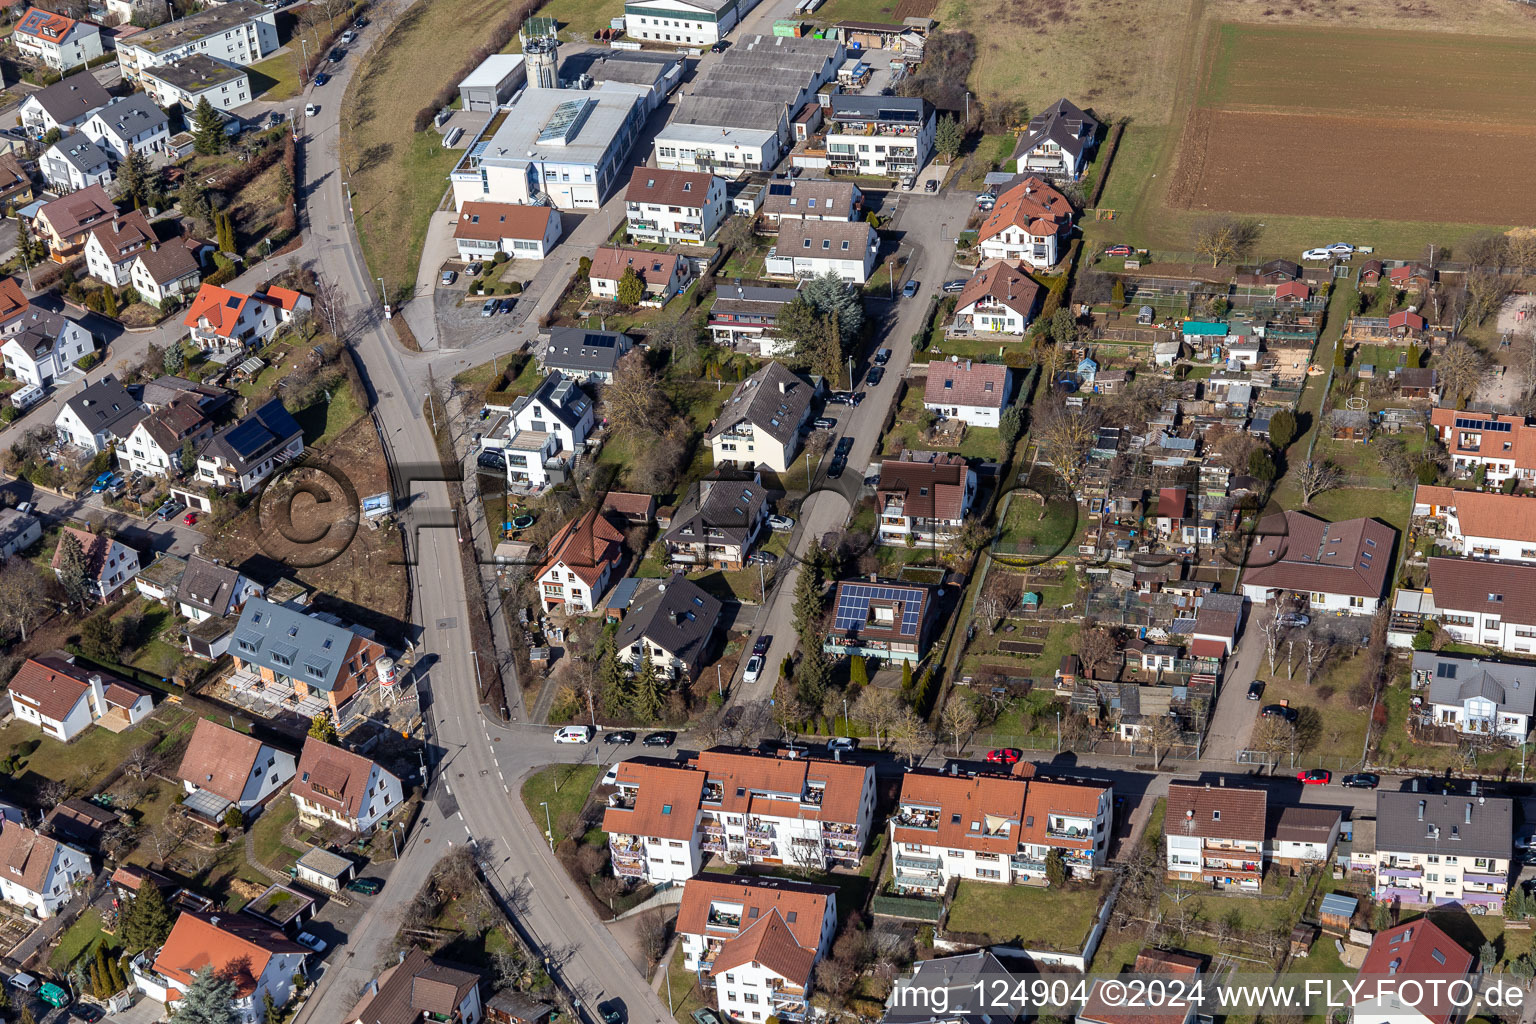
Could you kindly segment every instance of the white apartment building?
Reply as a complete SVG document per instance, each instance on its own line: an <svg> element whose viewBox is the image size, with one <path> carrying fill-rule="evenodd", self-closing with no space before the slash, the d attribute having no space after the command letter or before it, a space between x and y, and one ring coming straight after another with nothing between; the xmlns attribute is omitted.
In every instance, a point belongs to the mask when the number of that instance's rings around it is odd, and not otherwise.
<svg viewBox="0 0 1536 1024"><path fill-rule="evenodd" d="M39 159L39 168L45 180L52 189L61 194L77 191L96 184L109 185L113 180L111 164L105 152L83 133L71 132L49 147Z"/></svg>
<svg viewBox="0 0 1536 1024"><path fill-rule="evenodd" d="M578 614L594 610L609 587L623 558L623 533L596 508L566 523L549 542L547 556L534 573L545 611Z"/></svg>
<svg viewBox="0 0 1536 1024"><path fill-rule="evenodd" d="M137 83L148 69L177 62L192 55L199 55L242 66L249 66L275 51L279 45L275 12L252 0L231 0L120 40L118 46L119 60L125 81Z"/></svg>
<svg viewBox="0 0 1536 1024"><path fill-rule="evenodd" d="M354 833L367 833L382 819L404 805L402 780L372 760L313 737L306 737L297 768L297 773L290 791L303 821L316 824L334 823Z"/></svg>
<svg viewBox="0 0 1536 1024"><path fill-rule="evenodd" d="M33 6L27 10L11 34L11 40L19 52L42 62L51 68L62 71L79 66L103 55L104 51L100 27L91 22L77 20Z"/></svg>
<svg viewBox="0 0 1536 1024"><path fill-rule="evenodd" d="M1430 557L1429 593L1424 594L1424 614L1435 619L1456 641L1521 654L1536 653L1536 566L1528 563Z"/></svg>
<svg viewBox="0 0 1536 1024"><path fill-rule="evenodd" d="M1536 498L1488 491L1459 490L1448 487L1421 485L1416 487L1413 514L1439 532L1440 548L1448 548L1466 558L1536 563Z"/></svg>
<svg viewBox="0 0 1536 1024"><path fill-rule="evenodd" d="M196 52L173 61L141 70L140 80L147 94L162 108L179 107L188 115L196 109L202 99L207 99L214 109L227 111L251 102L253 95L248 73L235 63Z"/></svg>
<svg viewBox="0 0 1536 1024"><path fill-rule="evenodd" d="M1263 790L1175 782L1170 784L1165 816L1166 873L1169 880L1197 882L1219 889L1259 892L1266 855L1267 792Z"/></svg>
<svg viewBox="0 0 1536 1024"><path fill-rule="evenodd" d="M936 413L942 418L958 420L972 427L998 428L1003 409L1011 396L1012 376L1008 367L1001 364L982 363L968 359L930 363L924 391L924 408Z"/></svg>
<svg viewBox="0 0 1536 1024"><path fill-rule="evenodd" d="M682 940L685 967L696 972L704 991L714 990L715 1006L732 1021L803 1020L813 1015L810 1000L816 963L830 950L837 927L836 888L783 878L743 876L701 876L687 882L675 929Z"/></svg>
<svg viewBox="0 0 1536 1024"><path fill-rule="evenodd" d="M139 255L157 243L157 235L145 216L140 210L132 210L93 225L88 231L85 248L87 268L90 276L116 289L130 282L133 266Z"/></svg>
<svg viewBox="0 0 1536 1024"><path fill-rule="evenodd" d="M913 180L932 156L936 119L935 108L923 98L837 93L832 98L831 113L827 121L826 138L828 167L831 172L870 175L886 175L907 180Z"/></svg>
<svg viewBox="0 0 1536 1024"><path fill-rule="evenodd" d="M635 168L625 195L628 230L633 240L640 242L702 244L712 237L729 213L724 179L705 173L642 167Z"/></svg>
<svg viewBox="0 0 1536 1024"><path fill-rule="evenodd" d="M1071 230L1073 215L1070 200L1039 178L1029 177L1001 194L978 232L978 249L983 259L996 259L1025 264L1038 269L1053 267L1064 250L1066 234Z"/></svg>
<svg viewBox="0 0 1536 1024"><path fill-rule="evenodd" d="M117 162L125 161L131 153L158 153L166 150L169 138L169 118L146 94L137 94L110 104L94 112L80 127L80 131Z"/></svg>
<svg viewBox="0 0 1536 1024"><path fill-rule="evenodd" d="M1033 319L1039 300L1041 289L1021 268L1005 262L996 262L969 279L958 297L953 324L955 333L970 333L989 336L999 334L1021 337Z"/></svg>
<svg viewBox="0 0 1536 1024"><path fill-rule="evenodd" d="M1511 476L1524 480L1536 479L1536 426L1521 416L1479 414L1438 405L1431 412L1431 426L1450 456L1455 472L1464 477L1472 477L1478 469L1484 470L1486 485L1496 488Z"/></svg>
<svg viewBox="0 0 1536 1024"><path fill-rule="evenodd" d="M1377 792L1376 897L1379 902L1407 907L1462 906L1495 915L1501 914L1508 889L1513 846L1513 800L1474 794L1462 796L1381 790Z"/></svg>
<svg viewBox="0 0 1536 1024"><path fill-rule="evenodd" d="M882 544L905 544L909 538L930 542L952 538L960 532L977 492L977 475L960 455L907 449L882 461L876 496L879 519L877 538Z"/></svg>
<svg viewBox="0 0 1536 1024"><path fill-rule="evenodd" d="M735 387L706 436L717 465L740 465L750 469L763 464L775 472L784 473L799 452L804 427L810 418L815 391L812 385L777 362L770 362Z"/></svg>
<svg viewBox="0 0 1536 1024"><path fill-rule="evenodd" d="M893 886L899 891L942 894L951 878L1006 884L1045 884L1048 856L1058 850L1071 877L1085 879L1105 865L1112 827L1113 793L1109 786L1051 781L1032 778L1033 765L1025 762L1017 766L1027 770L1017 775L952 773L921 769L904 774L897 810L889 822L893 867Z"/></svg>
<svg viewBox="0 0 1536 1024"><path fill-rule="evenodd" d="M697 874L706 855L715 855L723 861L824 869L836 864L857 865L868 842L876 798L873 767L823 758L778 756L718 749L702 752L686 764L640 759L620 763L617 779L618 793L610 799L602 827L609 835L615 873L622 878L655 882L687 880Z"/></svg>
<svg viewBox="0 0 1536 1024"><path fill-rule="evenodd" d="M874 227L864 221L820 221L794 220L781 223L777 246L771 250L765 261L766 273L775 276L801 278L818 277L829 272L847 283L863 285L874 272L879 254L880 242Z"/></svg>

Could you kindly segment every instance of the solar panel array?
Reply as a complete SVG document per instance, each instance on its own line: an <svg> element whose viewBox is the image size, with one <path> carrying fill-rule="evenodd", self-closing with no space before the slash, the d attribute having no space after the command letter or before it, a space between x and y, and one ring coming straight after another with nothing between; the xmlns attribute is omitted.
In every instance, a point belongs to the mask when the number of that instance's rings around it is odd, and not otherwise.
<svg viewBox="0 0 1536 1024"><path fill-rule="evenodd" d="M1497 432L1512 432L1512 423L1461 417L1456 417L1455 422L1455 429L1485 430Z"/></svg>
<svg viewBox="0 0 1536 1024"><path fill-rule="evenodd" d="M869 620L869 609L872 601L902 602L902 616L899 631L902 636L918 636L921 611L925 592L920 589L867 584L847 584L841 588L834 629L839 632L863 630Z"/></svg>

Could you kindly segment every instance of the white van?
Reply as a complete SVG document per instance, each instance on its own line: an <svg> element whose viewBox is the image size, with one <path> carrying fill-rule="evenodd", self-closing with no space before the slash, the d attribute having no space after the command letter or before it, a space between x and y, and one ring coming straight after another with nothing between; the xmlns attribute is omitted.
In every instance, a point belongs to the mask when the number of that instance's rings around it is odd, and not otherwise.
<svg viewBox="0 0 1536 1024"><path fill-rule="evenodd" d="M11 404L19 410L25 410L43 400L45 392L42 387L32 384L27 384L13 392L10 397Z"/></svg>
<svg viewBox="0 0 1536 1024"><path fill-rule="evenodd" d="M29 993L35 992L40 986L36 978L26 973L19 973L12 976L7 982L8 986Z"/></svg>
<svg viewBox="0 0 1536 1024"><path fill-rule="evenodd" d="M593 732L590 726L581 725L561 726L554 735L554 743L573 743L582 744L591 742Z"/></svg>

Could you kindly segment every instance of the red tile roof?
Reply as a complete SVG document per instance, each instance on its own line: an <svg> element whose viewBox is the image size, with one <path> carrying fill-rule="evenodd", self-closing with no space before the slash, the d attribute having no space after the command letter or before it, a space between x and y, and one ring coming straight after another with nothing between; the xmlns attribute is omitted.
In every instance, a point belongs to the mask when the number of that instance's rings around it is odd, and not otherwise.
<svg viewBox="0 0 1536 1024"><path fill-rule="evenodd" d="M199 719L178 770L178 777L234 803L240 801L262 746L259 740L206 719Z"/></svg>
<svg viewBox="0 0 1536 1024"><path fill-rule="evenodd" d="M1166 835L1181 834L1216 839L1227 839L1261 842L1265 839L1267 793L1263 790L1174 782L1170 784L1167 800L1164 831Z"/></svg>
<svg viewBox="0 0 1536 1024"><path fill-rule="evenodd" d="M1391 569L1396 531L1374 520L1362 518L1331 523L1300 512L1288 511L1261 519L1249 561L1241 580L1243 584L1290 591L1381 598Z"/></svg>
<svg viewBox="0 0 1536 1024"><path fill-rule="evenodd" d="M1504 539L1523 542L1536 542L1536 497L1454 489L1449 487L1422 485L1415 490L1415 505L1429 505L1433 513L1454 513L1462 536Z"/></svg>
<svg viewBox="0 0 1536 1024"><path fill-rule="evenodd" d="M230 337L238 324L242 309L252 297L204 282L191 303L182 323L189 327L200 327L222 337Z"/></svg>
<svg viewBox="0 0 1536 1024"><path fill-rule="evenodd" d="M863 765L812 757L790 758L752 752L716 749L700 753L691 764L704 772L710 781L719 783L721 788L720 808L726 813L763 813L780 817L809 819L853 825L859 820L865 782L871 769ZM809 793L820 798L818 803L802 804L798 799ZM767 794L782 794L790 799L774 798Z"/></svg>
<svg viewBox="0 0 1536 1024"><path fill-rule="evenodd" d="M63 654L55 653L28 659L7 686L12 696L37 709L43 717L62 722L88 690L90 675L100 675L108 703L127 708L148 693L103 671L89 671L68 662Z"/></svg>
<svg viewBox="0 0 1536 1024"><path fill-rule="evenodd" d="M1477 414L1438 405L1431 412L1431 423L1450 454L1511 461L1517 469L1536 469L1536 428L1521 416ZM1493 424L1508 428L1503 430L1465 427L1457 427L1457 421Z"/></svg>
<svg viewBox="0 0 1536 1024"><path fill-rule="evenodd" d="M1195 639L1191 642L1189 650L1192 656L1198 658L1209 658L1220 659L1224 658L1227 650L1227 644L1220 640L1210 639Z"/></svg>
<svg viewBox="0 0 1536 1024"><path fill-rule="evenodd" d="M295 796L338 812L354 819L360 817L368 792L368 786L375 763L367 758L312 737L306 737L291 790Z"/></svg>
<svg viewBox="0 0 1536 1024"><path fill-rule="evenodd" d="M94 579L100 579L110 567L107 561L109 552L118 542L104 534L95 534L65 525L61 530L59 541L51 560L51 567L56 570L59 566L63 542L66 536L73 536L80 542L85 558L87 576Z"/></svg>
<svg viewBox="0 0 1536 1024"><path fill-rule="evenodd" d="M1276 298L1285 298L1306 299L1310 297L1310 288L1305 282L1297 281L1289 281L1276 286L1275 293Z"/></svg>
<svg viewBox="0 0 1536 1024"><path fill-rule="evenodd" d="M1429 561L1429 587L1437 608L1443 611L1497 615L1505 622L1523 625L1536 625L1536 565L1517 563L1453 558L1431 557Z"/></svg>
<svg viewBox="0 0 1536 1024"><path fill-rule="evenodd" d="M505 238L542 241L548 233L550 219L559 215L550 207L488 202L466 202L461 209L455 225L454 238L485 241L499 241Z"/></svg>
<svg viewBox="0 0 1536 1024"><path fill-rule="evenodd" d="M1072 207L1066 197L1039 178L1031 176L1000 195L991 213L981 227L978 238L982 242L1012 227L1018 227L1036 234L1054 234L1059 226L1070 224L1072 217ZM1035 225L1040 221L1045 222L1038 231Z"/></svg>
<svg viewBox="0 0 1536 1024"><path fill-rule="evenodd" d="M606 808L602 827L605 832L665 839L692 841L705 779L703 774L677 765L635 759L620 763L616 779L620 785L637 787L633 808L613 807Z"/></svg>
<svg viewBox="0 0 1536 1024"><path fill-rule="evenodd" d="M1001 261L992 264L968 280L957 300L956 310L965 310L981 300L988 299L1011 309L1027 320L1034 313L1042 288L1020 267Z"/></svg>
<svg viewBox="0 0 1536 1024"><path fill-rule="evenodd" d="M55 840L7 819L0 828L0 867L4 868L6 877L33 893L44 893L59 844Z"/></svg>
<svg viewBox="0 0 1536 1024"><path fill-rule="evenodd" d="M1191 1000L1177 998L1178 993L1171 993L1165 1004L1152 1008L1124 1006L1123 994L1114 996L1114 1002L1109 1001L1113 991L1105 992L1104 982L1094 987L1076 1019L1085 1024L1181 1024L1193 1014L1195 1007ZM1162 950L1143 949L1138 955L1131 972L1137 974L1180 975L1198 975L1201 967L1200 961L1194 957Z"/></svg>
<svg viewBox="0 0 1536 1024"><path fill-rule="evenodd" d="M943 361L937 364L930 362L925 386L924 403L930 405L961 406L1002 409L1007 400L1009 368L1003 365L977 362L968 359L962 362Z"/></svg>
<svg viewBox="0 0 1536 1024"><path fill-rule="evenodd" d="M819 949L822 927L830 906L835 906L835 888L784 879L760 877L740 880L706 874L693 877L686 885L676 924L678 935L705 935L726 940L715 959L712 970L716 973L755 961L798 984L806 982ZM708 923L711 906L717 902L741 907L738 929L733 935L730 928Z"/></svg>
<svg viewBox="0 0 1536 1024"><path fill-rule="evenodd" d="M899 817L895 823L892 841L1002 854L1018 852L1023 824L1025 798L1029 783L1025 779L989 774L966 776L914 770L903 776L899 804L903 807L918 805L936 810L937 831L903 826Z"/></svg>
<svg viewBox="0 0 1536 1024"><path fill-rule="evenodd" d="M1389 329L1405 328L1411 330L1421 331L1426 328L1427 322L1424 317L1415 312L1405 310L1390 314L1388 321Z"/></svg>
<svg viewBox="0 0 1536 1024"><path fill-rule="evenodd" d="M305 948L290 941L279 931L247 915L233 914L211 916L185 910L178 918L154 962L156 972L187 987L196 973L206 967L233 981L240 997L251 995L273 955L305 952Z"/></svg>
<svg viewBox="0 0 1536 1024"><path fill-rule="evenodd" d="M549 542L549 554L534 576L538 578L557 566L562 566L569 571L574 572L590 587L596 586L604 571L613 567L622 556L623 533L597 510L593 509L564 525Z"/></svg>
<svg viewBox="0 0 1536 1024"><path fill-rule="evenodd" d="M702 208L708 205L710 189L714 179L709 173L662 169L639 166L634 169L624 197L628 203L646 203L687 208Z"/></svg>
<svg viewBox="0 0 1536 1024"><path fill-rule="evenodd" d="M666 286L683 257L678 254L662 254L647 250L602 246L595 251L589 274L590 280L611 280L616 281L622 277L626 269L633 267L638 275L648 288L658 289Z"/></svg>
<svg viewBox="0 0 1536 1024"><path fill-rule="evenodd" d="M7 276L0 279L0 323L6 322L26 313L30 305L29 301L22 292L20 285L16 278Z"/></svg>
<svg viewBox="0 0 1536 1024"><path fill-rule="evenodd" d="M1406 976L1421 981L1438 978L1448 981L1461 978L1471 972L1475 958L1442 929L1427 918L1420 918L1377 933L1363 961L1358 977ZM1435 999L1435 987L1424 985L1426 998L1415 1007L1418 1013L1435 1024L1446 1024L1458 1014L1448 998Z"/></svg>
<svg viewBox="0 0 1536 1024"><path fill-rule="evenodd" d="M877 492L877 508L885 508L888 499L901 502L902 514L908 517L956 521L963 517L968 467L963 457L946 453L920 452L905 450L896 458L887 458L882 461Z"/></svg>

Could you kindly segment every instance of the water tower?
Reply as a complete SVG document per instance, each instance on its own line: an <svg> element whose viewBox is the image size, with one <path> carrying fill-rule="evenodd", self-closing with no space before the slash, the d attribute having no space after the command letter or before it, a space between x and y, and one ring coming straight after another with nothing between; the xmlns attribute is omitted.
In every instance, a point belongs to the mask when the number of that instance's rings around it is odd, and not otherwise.
<svg viewBox="0 0 1536 1024"><path fill-rule="evenodd" d="M552 18L529 18L520 33L529 86L545 89L559 88L557 23Z"/></svg>

